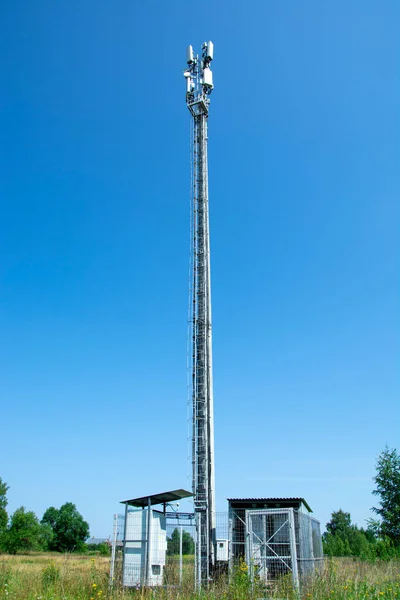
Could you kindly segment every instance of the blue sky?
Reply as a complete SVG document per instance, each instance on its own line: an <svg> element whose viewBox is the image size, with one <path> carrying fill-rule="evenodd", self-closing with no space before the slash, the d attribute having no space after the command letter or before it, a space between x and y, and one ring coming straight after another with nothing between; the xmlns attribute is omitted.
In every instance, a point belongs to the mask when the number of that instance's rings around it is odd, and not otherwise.
<svg viewBox="0 0 400 600"><path fill-rule="evenodd" d="M10 484L9 511L23 504L41 517L46 507L73 501L90 524L92 535L109 535L119 500L178 487L190 487L187 433L186 347L189 228L189 114L185 105L185 48L211 38L215 43L214 82L209 127L217 501L222 512L229 496L304 496L324 525L333 510L346 509L361 526L370 515L375 458L385 445L399 448L399 357L398 274L399 122L398 33L400 6L395 0L303 0L221 0L205 6L178 0L67 2L7 0L0 7L1 83L0 197L1 201L0 325L1 477Z"/></svg>

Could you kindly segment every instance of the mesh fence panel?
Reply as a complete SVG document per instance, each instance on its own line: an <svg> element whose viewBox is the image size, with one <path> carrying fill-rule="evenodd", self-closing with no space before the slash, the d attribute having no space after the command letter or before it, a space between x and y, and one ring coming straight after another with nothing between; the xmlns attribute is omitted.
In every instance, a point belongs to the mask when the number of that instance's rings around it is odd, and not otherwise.
<svg viewBox="0 0 400 600"><path fill-rule="evenodd" d="M319 521L298 510L288 509L259 509L231 508L229 515L230 563L230 569L234 568L241 560L245 560L249 568L249 573L252 579L257 578L269 583L291 573L294 585L298 586L300 579L312 573L317 566L322 564L323 555ZM291 534L290 519L294 520Z"/></svg>
<svg viewBox="0 0 400 600"><path fill-rule="evenodd" d="M306 575L312 572L314 568L314 558L312 540L312 531L311 520L309 516L300 512L296 512L296 534L298 550L299 574L302 576Z"/></svg>
<svg viewBox="0 0 400 600"><path fill-rule="evenodd" d="M322 565L323 555L319 522L305 513L291 509L232 509L228 512L216 513L216 565L212 577L217 578L233 569L242 561L247 562L250 578L270 583L286 575L291 576L295 585L304 577L312 573L317 565ZM194 586L197 569L196 552L196 528L195 515L190 513L164 513L154 510L146 510L129 509L126 527L124 515L117 515L114 521L115 559L112 571L112 580L119 581L126 587L155 586L183 586L187 589Z"/></svg>
<svg viewBox="0 0 400 600"><path fill-rule="evenodd" d="M311 525L312 545L315 564L315 568L322 568L323 562L323 550L321 533L320 528L320 523L314 518L310 517Z"/></svg>
<svg viewBox="0 0 400 600"><path fill-rule="evenodd" d="M292 534L289 511L263 510L265 511L247 511L246 520L248 538L246 545L246 562L249 568L250 577L260 579L266 582L293 572L293 560L291 548L291 538Z"/></svg>
<svg viewBox="0 0 400 600"><path fill-rule="evenodd" d="M182 585L186 588L194 585L195 565L195 548L196 532L194 515L180 516L167 515L166 519L167 527L167 548L166 565L164 571L164 577L163 584L169 586L175 586Z"/></svg>

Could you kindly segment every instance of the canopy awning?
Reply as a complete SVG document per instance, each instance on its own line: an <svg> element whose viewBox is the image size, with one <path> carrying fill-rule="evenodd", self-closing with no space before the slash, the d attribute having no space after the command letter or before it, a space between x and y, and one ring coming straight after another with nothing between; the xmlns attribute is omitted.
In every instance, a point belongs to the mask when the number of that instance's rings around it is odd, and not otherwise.
<svg viewBox="0 0 400 600"><path fill-rule="evenodd" d="M126 504L131 506L140 507L144 508L148 506L150 500L150 505L164 504L176 501L185 498L191 497L194 495L192 493L186 490L182 489L177 490L169 491L157 494L150 495L132 499L123 501L121 501L122 504Z"/></svg>

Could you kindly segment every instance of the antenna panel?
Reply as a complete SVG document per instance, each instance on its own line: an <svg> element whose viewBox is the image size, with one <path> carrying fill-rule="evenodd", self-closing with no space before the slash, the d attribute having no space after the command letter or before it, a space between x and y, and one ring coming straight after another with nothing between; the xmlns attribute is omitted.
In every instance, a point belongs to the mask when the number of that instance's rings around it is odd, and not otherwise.
<svg viewBox="0 0 400 600"><path fill-rule="evenodd" d="M190 64L194 62L194 56L192 44L187 47L186 54L186 59L188 64Z"/></svg>
<svg viewBox="0 0 400 600"><path fill-rule="evenodd" d="M209 60L213 60L214 50L214 45L212 41L208 41L207 43L206 58L209 58Z"/></svg>

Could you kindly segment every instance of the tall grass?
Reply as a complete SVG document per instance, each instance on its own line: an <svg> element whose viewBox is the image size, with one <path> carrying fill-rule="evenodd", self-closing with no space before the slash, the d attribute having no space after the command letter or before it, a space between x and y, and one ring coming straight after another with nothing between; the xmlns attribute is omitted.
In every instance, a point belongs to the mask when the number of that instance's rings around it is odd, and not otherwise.
<svg viewBox="0 0 400 600"><path fill-rule="evenodd" d="M303 583L299 597L292 588L290 577L286 576L272 586L267 588L259 582L251 584L244 564L238 566L228 583L227 576L222 576L207 588L197 593L192 590L191 582L187 581L182 588L175 586L154 589L124 590L117 586L110 590L108 584L109 559L104 557L91 558L86 556L51 554L53 553L16 556L0 555L0 600L115 600L120 599L147 600L242 600L263 598L297 600L400 600L400 561L370 563L345 559L327 560L321 571Z"/></svg>

